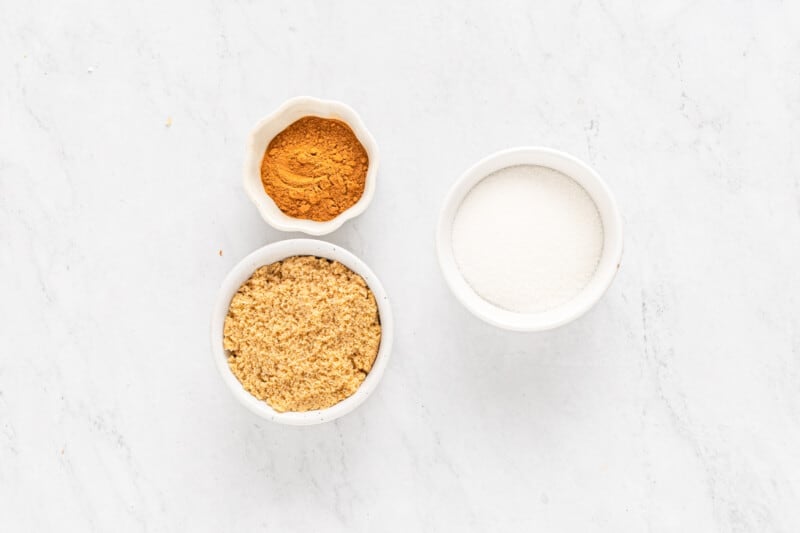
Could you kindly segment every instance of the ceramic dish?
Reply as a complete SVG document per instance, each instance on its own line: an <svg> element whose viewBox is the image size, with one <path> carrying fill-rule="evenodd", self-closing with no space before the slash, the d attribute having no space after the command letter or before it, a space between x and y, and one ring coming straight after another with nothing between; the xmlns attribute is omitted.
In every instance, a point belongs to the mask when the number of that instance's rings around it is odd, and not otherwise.
<svg viewBox="0 0 800 533"><path fill-rule="evenodd" d="M558 327L578 318L586 312L600 299L612 282L620 265L623 246L623 231L621 218L614 199L609 189L597 173L584 163L570 155L556 150L538 147L523 147L498 152L480 161L461 176L447 194L439 217L436 240L439 263L445 279L455 296L469 311L490 324L506 329L520 331L541 331ZM471 189L481 180L496 171L515 165L538 165L552 168L570 177L584 188L596 204L603 225L604 239L603 249L598 266L591 280L579 294L566 303L547 311L535 313L519 313L501 308L480 297L466 281L459 270L452 250L452 225L459 206Z"/></svg>
<svg viewBox="0 0 800 533"><path fill-rule="evenodd" d="M298 231L317 236L327 234L337 229L346 221L359 215L367 208L374 194L379 158L377 145L358 115L353 109L343 103L302 96L293 98L285 102L274 112L257 123L248 138L245 156L243 181L245 192L257 208L263 219L274 228L284 231ZM364 191L360 199L352 206L331 220L323 222L290 217L281 211L272 199L264 190L261 179L261 164L268 144L275 136L291 124L307 115L339 120L348 124L367 152L369 160Z"/></svg>
<svg viewBox="0 0 800 533"><path fill-rule="evenodd" d="M251 411L261 417L276 422L289 425L313 425L333 420L350 412L363 403L375 389L383 374L390 356L393 336L393 324L391 310L387 294L376 276L365 263L348 251L331 243L309 239L291 239L277 242L260 248L240 261L226 277L218 293L211 320L211 341L213 357L223 380L236 399ZM229 368L226 351L223 347L223 326L231 299L239 288L259 267L294 256L310 255L338 261L361 276L375 296L382 328L379 350L372 368L358 390L351 396L329 408L303 412L277 412L265 402L256 398L246 391Z"/></svg>

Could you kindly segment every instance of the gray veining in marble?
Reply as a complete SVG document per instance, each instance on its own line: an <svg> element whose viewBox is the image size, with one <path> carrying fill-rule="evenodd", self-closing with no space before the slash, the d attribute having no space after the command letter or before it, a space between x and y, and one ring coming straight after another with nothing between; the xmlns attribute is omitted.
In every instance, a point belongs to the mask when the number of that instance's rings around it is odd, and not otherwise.
<svg viewBox="0 0 800 533"><path fill-rule="evenodd" d="M7 531L407 531L798 532L800 522L800 3L785 1L632 2L628 1L389 2L233 1L56 2L0 0L0 529ZM329 237L362 257L379 275L393 300L397 333L392 361L378 390L361 409L335 423L311 428L281 427L256 419L231 398L213 367L206 330L216 289L229 268L256 247L288 236L265 226L240 187L244 137L256 120L298 93L342 100L357 109L382 148L377 196L367 212ZM473 162L500 148L533 144L561 148L591 163L615 191L626 225L625 255L618 279L593 311L568 327L542 334L511 334L480 323L455 302L439 273L432 244L439 203L452 181Z"/></svg>

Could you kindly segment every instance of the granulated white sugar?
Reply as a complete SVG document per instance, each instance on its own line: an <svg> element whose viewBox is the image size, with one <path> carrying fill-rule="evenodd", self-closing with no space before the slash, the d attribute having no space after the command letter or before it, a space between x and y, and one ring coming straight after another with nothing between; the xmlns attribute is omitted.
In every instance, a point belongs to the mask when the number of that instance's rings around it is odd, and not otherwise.
<svg viewBox="0 0 800 533"><path fill-rule="evenodd" d="M531 165L520 165L503 169L484 178L469 192L458 209L453 225L453 251L458 266L465 279L480 296L498 306L515 312L534 313L552 309L574 298L588 283L596 270L603 248L603 227L596 205L585 190L571 178L551 168Z"/></svg>

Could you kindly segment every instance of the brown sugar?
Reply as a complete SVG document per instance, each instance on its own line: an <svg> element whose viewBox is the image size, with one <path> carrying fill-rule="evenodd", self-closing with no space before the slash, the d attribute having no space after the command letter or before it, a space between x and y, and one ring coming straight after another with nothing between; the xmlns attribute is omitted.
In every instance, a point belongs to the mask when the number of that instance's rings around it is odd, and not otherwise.
<svg viewBox="0 0 800 533"><path fill-rule="evenodd" d="M224 347L228 352L228 362L232 371L249 393L273 407L277 411L304 411L327 408L352 395L359 387L373 366L381 341L381 328L375 297L361 277L340 263L310 256L296 256L259 268L239 289L231 301L224 325Z"/></svg>
<svg viewBox="0 0 800 533"><path fill-rule="evenodd" d="M331 220L355 204L363 195L369 162L367 152L350 127L342 121L311 116L306 116L291 124L272 139L265 152L261 167L261 178L264 189L281 211L291 217L319 221Z"/></svg>

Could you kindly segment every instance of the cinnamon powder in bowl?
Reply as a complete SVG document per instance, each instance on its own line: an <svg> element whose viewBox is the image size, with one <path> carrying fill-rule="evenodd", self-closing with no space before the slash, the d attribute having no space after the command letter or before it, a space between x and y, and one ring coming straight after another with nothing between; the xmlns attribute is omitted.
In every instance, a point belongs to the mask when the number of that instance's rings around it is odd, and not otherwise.
<svg viewBox="0 0 800 533"><path fill-rule="evenodd" d="M374 196L379 162L379 156L377 144L359 116L353 109L343 103L303 96L290 99L271 114L258 122L248 137L244 162L243 183L245 191L265 221L280 231L299 231L312 235L324 235L336 230L348 220L364 212Z"/></svg>
<svg viewBox="0 0 800 533"><path fill-rule="evenodd" d="M312 116L306 116L291 124L274 138L269 144L263 158L261 168L261 179L265 190L282 212L291 217L323 222L334 218L355 204L363 194L368 166L368 156L364 147L358 140L350 127L342 121Z"/></svg>

